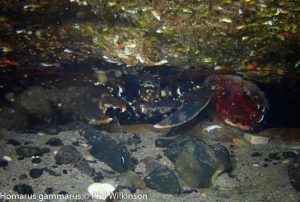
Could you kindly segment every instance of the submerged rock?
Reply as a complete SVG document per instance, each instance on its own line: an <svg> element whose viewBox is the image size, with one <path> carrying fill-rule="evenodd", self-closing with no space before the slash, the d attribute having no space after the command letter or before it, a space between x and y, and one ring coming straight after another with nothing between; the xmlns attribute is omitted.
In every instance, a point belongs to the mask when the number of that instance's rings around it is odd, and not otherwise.
<svg viewBox="0 0 300 202"><path fill-rule="evenodd" d="M48 139L48 141L44 144L48 145L53 146L60 146L64 145L61 139L55 137Z"/></svg>
<svg viewBox="0 0 300 202"><path fill-rule="evenodd" d="M142 180L136 173L132 171L128 171L128 172L123 173L118 176L117 182L119 186L129 188L130 190L135 189L144 189L145 187L145 185Z"/></svg>
<svg viewBox="0 0 300 202"><path fill-rule="evenodd" d="M39 118L44 118L49 117L52 112L51 104L50 103L49 98L49 94L48 90L43 88L39 86L31 86L20 94L17 98L16 102L20 104L28 113L35 116Z"/></svg>
<svg viewBox="0 0 300 202"><path fill-rule="evenodd" d="M105 162L109 166L115 171L120 172L124 172L130 170L133 166L131 157L129 151L123 143L119 143L115 140L105 135L98 130L84 123L80 122L74 122L67 125L65 129L72 130L76 130L84 137L89 141L87 142L93 146L90 150L90 153L99 160Z"/></svg>
<svg viewBox="0 0 300 202"><path fill-rule="evenodd" d="M30 170L29 175L32 177L30 178L36 179L34 178L39 178L43 173L43 169L41 168L42 169L38 168L34 168Z"/></svg>
<svg viewBox="0 0 300 202"><path fill-rule="evenodd" d="M74 163L79 161L82 157L80 153L76 148L71 145L67 145L60 148L60 149L55 156L55 160L58 165Z"/></svg>
<svg viewBox="0 0 300 202"><path fill-rule="evenodd" d="M165 155L174 163L176 171L181 179L188 185L197 188L205 188L211 186L214 182L217 176L224 172L231 170L231 163L229 153L225 147L220 144L214 145L209 145L204 142L199 140L196 138L191 138L187 137L181 138L181 137L174 140L173 144L169 144L165 151Z"/></svg>
<svg viewBox="0 0 300 202"><path fill-rule="evenodd" d="M175 172L167 167L162 165L156 167L149 175L144 178L144 181L147 187L157 190L158 192L170 194L178 194L182 192L182 189L178 178Z"/></svg>
<svg viewBox="0 0 300 202"><path fill-rule="evenodd" d="M33 190L31 186L26 184L19 184L15 185L13 189L14 189L15 192L22 195L26 195L30 196L34 194Z"/></svg>
<svg viewBox="0 0 300 202"><path fill-rule="evenodd" d="M95 157L101 161L105 162L108 165L114 170L118 172L124 172L131 169L132 168L132 164L131 159L129 152L124 144L120 143L110 138L102 136L104 137L100 138L96 138L93 142L90 143L93 145L90 151L91 154Z"/></svg>
<svg viewBox="0 0 300 202"><path fill-rule="evenodd" d="M77 168L80 172L89 176L92 177L94 176L96 172L95 169L90 166L88 162L84 159L81 160L75 163L75 168Z"/></svg>

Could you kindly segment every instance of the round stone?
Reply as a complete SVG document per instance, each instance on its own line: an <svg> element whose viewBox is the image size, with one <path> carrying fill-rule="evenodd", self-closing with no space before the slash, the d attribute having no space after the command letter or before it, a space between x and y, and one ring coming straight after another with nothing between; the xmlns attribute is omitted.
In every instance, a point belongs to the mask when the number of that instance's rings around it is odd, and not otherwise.
<svg viewBox="0 0 300 202"><path fill-rule="evenodd" d="M29 174L33 179L38 178L43 174L43 169L35 168L30 170Z"/></svg>

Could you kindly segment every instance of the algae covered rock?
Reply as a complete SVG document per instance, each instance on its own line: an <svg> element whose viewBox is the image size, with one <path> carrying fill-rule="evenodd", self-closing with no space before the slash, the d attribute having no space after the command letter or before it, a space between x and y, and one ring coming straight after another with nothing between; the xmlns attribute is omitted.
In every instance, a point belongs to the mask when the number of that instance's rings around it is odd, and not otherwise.
<svg viewBox="0 0 300 202"><path fill-rule="evenodd" d="M180 138L176 140L171 144L169 144L165 151L165 155L174 163L175 169L179 177L183 181L188 185L192 187L199 188L206 188L212 185L216 179L221 173L226 172L231 170L231 162L228 150L223 146L219 144L215 145L209 145L202 141L197 140L196 138Z"/></svg>
<svg viewBox="0 0 300 202"><path fill-rule="evenodd" d="M157 190L158 192L170 194L178 194L182 192L182 189L177 176L176 173L166 166L161 165L154 168L154 169L149 175L144 178L144 181L147 186L148 187Z"/></svg>
<svg viewBox="0 0 300 202"><path fill-rule="evenodd" d="M100 131L96 129L91 126L81 122L73 122L66 126L66 129L71 130L77 130L82 136L86 138L88 142L92 147L90 150L91 155L92 155L99 160L105 162L109 166L115 171L120 172L124 172L133 169L133 164L131 156L128 150L124 144L113 139L105 135Z"/></svg>

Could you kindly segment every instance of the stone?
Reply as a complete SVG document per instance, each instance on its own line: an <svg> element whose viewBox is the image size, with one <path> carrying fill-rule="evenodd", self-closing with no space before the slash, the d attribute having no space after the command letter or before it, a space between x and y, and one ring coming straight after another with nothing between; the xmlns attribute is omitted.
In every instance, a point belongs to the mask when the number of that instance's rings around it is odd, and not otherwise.
<svg viewBox="0 0 300 202"><path fill-rule="evenodd" d="M45 193L48 194L52 194L54 190L53 189L52 187L48 187L45 189Z"/></svg>
<svg viewBox="0 0 300 202"><path fill-rule="evenodd" d="M34 194L33 190L31 186L26 184L19 184L15 185L13 189L17 194L28 195L30 196Z"/></svg>
<svg viewBox="0 0 300 202"><path fill-rule="evenodd" d="M34 158L30 161L34 164L38 164L42 162L41 158Z"/></svg>
<svg viewBox="0 0 300 202"><path fill-rule="evenodd" d="M65 126L65 129L74 131L78 131L80 135L81 135L87 139L89 144L93 146L90 150L90 154L99 160L104 162L114 170L118 172L124 172L129 170L133 168L133 163L129 151L123 143L119 143L115 140L103 134L103 133L87 124L77 121L69 124Z"/></svg>
<svg viewBox="0 0 300 202"><path fill-rule="evenodd" d="M49 99L49 90L42 88L44 87L36 86L33 86L29 87L18 96L16 102L20 104L28 113L34 116L39 118L43 118L47 117L51 114L52 110L51 105Z"/></svg>
<svg viewBox="0 0 300 202"><path fill-rule="evenodd" d="M76 148L71 145L67 145L62 147L61 147L55 156L55 160L58 165L74 163L78 162L82 157L80 153Z"/></svg>
<svg viewBox="0 0 300 202"><path fill-rule="evenodd" d="M29 175L32 177L30 178L36 179L34 178L39 178L43 173L43 169L35 168L34 168L30 170Z"/></svg>
<svg viewBox="0 0 300 202"><path fill-rule="evenodd" d="M89 176L92 177L94 176L96 172L95 169L90 166L88 162L84 159L81 160L77 162L76 162L74 167L78 169L80 172Z"/></svg>
<svg viewBox="0 0 300 202"><path fill-rule="evenodd" d="M94 142L89 142L93 145L90 151L91 155L100 160L104 162L114 170L118 172L124 172L131 169L133 165L132 166L132 161L129 152L124 144L120 143L119 143L111 138L107 137L102 137L104 138L98 138L93 141Z"/></svg>
<svg viewBox="0 0 300 202"><path fill-rule="evenodd" d="M243 137L244 137L245 140L252 144L267 144L269 140L269 138L267 137L260 136L248 133L244 133Z"/></svg>
<svg viewBox="0 0 300 202"><path fill-rule="evenodd" d="M218 175L224 172L228 172L232 169L230 157L228 150L220 144L213 145L209 145L202 141L201 141L194 137L180 137L175 139L173 143L168 146L165 151L165 155L174 163L175 169L179 177L183 181L188 185L195 188L206 188L212 185L215 181Z"/></svg>
<svg viewBox="0 0 300 202"><path fill-rule="evenodd" d="M131 189L144 189L145 187L145 185L141 178L134 172L132 171L127 171L127 172L120 174L117 179L117 184L122 187L125 187Z"/></svg>
<svg viewBox="0 0 300 202"><path fill-rule="evenodd" d="M6 141L6 145L7 144L14 146L19 146L22 144L18 141L13 139L9 139Z"/></svg>
<svg viewBox="0 0 300 202"><path fill-rule="evenodd" d="M0 160L0 168L6 168L9 164L7 160L1 159Z"/></svg>
<svg viewBox="0 0 300 202"><path fill-rule="evenodd" d="M61 139L54 137L53 137L49 139L48 140L45 144L47 145L54 146L60 146L64 145Z"/></svg>
<svg viewBox="0 0 300 202"><path fill-rule="evenodd" d="M157 167L147 176L143 180L147 187L154 189L159 192L161 193L172 194L178 194L182 192L182 189L178 178L176 172L165 166L161 165Z"/></svg>
<svg viewBox="0 0 300 202"><path fill-rule="evenodd" d="M96 172L94 178L93 176L93 181L96 182L101 182L104 178L102 173L100 172Z"/></svg>

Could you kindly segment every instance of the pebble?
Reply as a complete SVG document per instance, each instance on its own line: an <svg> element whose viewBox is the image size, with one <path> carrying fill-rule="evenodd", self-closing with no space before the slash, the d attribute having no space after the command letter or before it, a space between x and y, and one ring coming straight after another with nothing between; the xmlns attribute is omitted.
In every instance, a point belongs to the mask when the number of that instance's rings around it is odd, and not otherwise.
<svg viewBox="0 0 300 202"><path fill-rule="evenodd" d="M2 168L6 168L9 164L10 163L6 160L2 159L0 159L0 167Z"/></svg>
<svg viewBox="0 0 300 202"><path fill-rule="evenodd" d="M68 164L77 162L82 158L80 153L76 148L71 145L67 145L62 147L61 147L57 153L56 154L54 158L56 162L56 164L60 165L64 164Z"/></svg>
<svg viewBox="0 0 300 202"><path fill-rule="evenodd" d="M30 178L36 179L34 178L39 178L43 173L43 169L35 168L34 168L30 170L29 175L32 177Z"/></svg>
<svg viewBox="0 0 300 202"><path fill-rule="evenodd" d="M9 156L3 156L3 159L10 162L11 160L12 162L12 158Z"/></svg>
<svg viewBox="0 0 300 202"><path fill-rule="evenodd" d="M96 172L94 178L93 176L93 181L96 182L101 182L104 178L101 172Z"/></svg>
<svg viewBox="0 0 300 202"><path fill-rule="evenodd" d="M44 144L48 145L53 146L63 146L64 145L61 139L55 137L48 139L48 141Z"/></svg>
<svg viewBox="0 0 300 202"><path fill-rule="evenodd" d="M58 127L54 126L49 126L51 127L47 127L45 130L45 132L51 135L55 135L59 133L60 131Z"/></svg>
<svg viewBox="0 0 300 202"><path fill-rule="evenodd" d="M19 184L15 185L13 189L17 194L28 195L32 195L34 194L33 190L31 186L26 184Z"/></svg>
<svg viewBox="0 0 300 202"><path fill-rule="evenodd" d="M52 187L48 187L45 189L45 193L48 194L52 194L54 190L53 189Z"/></svg>
<svg viewBox="0 0 300 202"><path fill-rule="evenodd" d="M41 158L34 158L30 161L34 164L38 164L42 162Z"/></svg>
<svg viewBox="0 0 300 202"><path fill-rule="evenodd" d="M267 144L269 142L269 138L267 137L266 137L255 135L248 133L244 133L244 136L243 136L245 140L252 144Z"/></svg>
<svg viewBox="0 0 300 202"><path fill-rule="evenodd" d="M58 192L58 195L67 195L69 194L65 191L62 191Z"/></svg>
<svg viewBox="0 0 300 202"><path fill-rule="evenodd" d="M46 153L49 153L50 151L50 149L48 148L30 147L31 146L21 146L16 149L17 156L18 155L22 157L40 156L41 156Z"/></svg>
<svg viewBox="0 0 300 202"><path fill-rule="evenodd" d="M6 144L13 145L14 146L18 146L22 144L16 140L12 139L8 139L6 142Z"/></svg>
<svg viewBox="0 0 300 202"><path fill-rule="evenodd" d="M109 197L111 193L113 193L116 188L112 185L108 183L94 183L90 185L89 186L87 190L90 195L95 199L99 199L104 200Z"/></svg>
<svg viewBox="0 0 300 202"><path fill-rule="evenodd" d="M180 185L179 180L175 172L167 167L162 165L161 165L157 167L147 176L143 180L147 187L154 189L159 192L161 193L172 194L178 194L182 192L182 189Z"/></svg>
<svg viewBox="0 0 300 202"><path fill-rule="evenodd" d="M255 152L250 155L253 157L258 157L262 156L262 154L258 152Z"/></svg>
<svg viewBox="0 0 300 202"><path fill-rule="evenodd" d="M134 172L132 171L127 171L127 172L120 174L117 179L117 183L119 186L127 188L131 190L141 189L145 189L145 185L141 178Z"/></svg>

